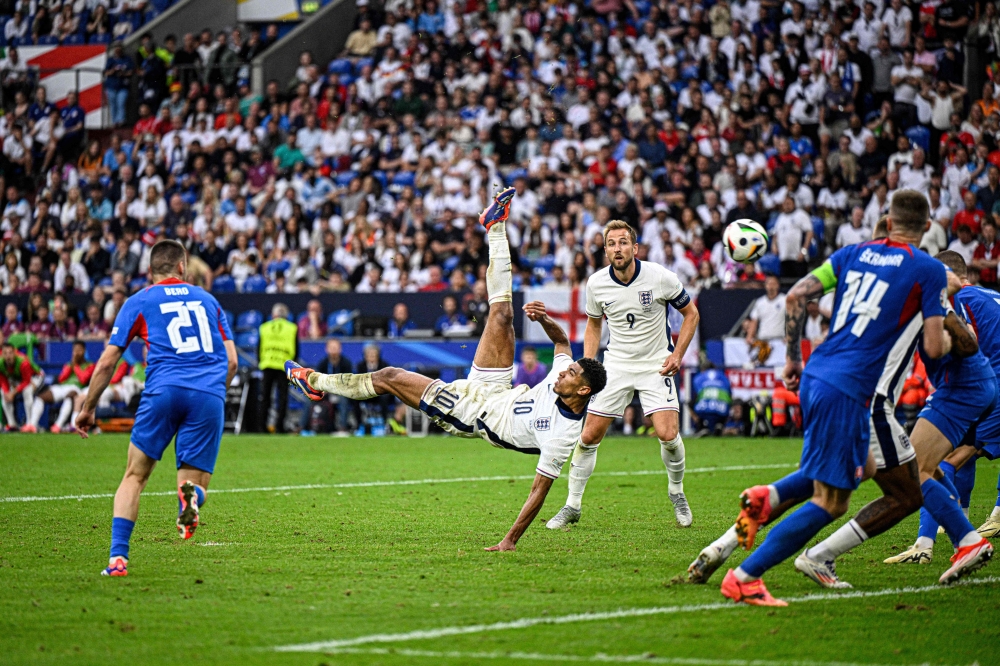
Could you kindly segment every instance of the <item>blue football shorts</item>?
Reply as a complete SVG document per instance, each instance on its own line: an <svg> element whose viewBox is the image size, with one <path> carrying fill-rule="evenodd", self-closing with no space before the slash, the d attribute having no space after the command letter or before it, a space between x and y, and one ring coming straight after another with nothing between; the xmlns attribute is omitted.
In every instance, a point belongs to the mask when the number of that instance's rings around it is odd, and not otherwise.
<svg viewBox="0 0 1000 666"><path fill-rule="evenodd" d="M993 442L1000 443L1000 423L991 417L997 403L998 393L996 380L989 385L978 384L972 385L946 385L939 388L929 397L919 416L935 426L955 448L959 446L971 428L977 427L977 437L991 437Z"/></svg>
<svg viewBox="0 0 1000 666"><path fill-rule="evenodd" d="M861 481L869 450L869 407L863 402L849 396L827 383L810 376L802 376L800 388L800 398L804 429L804 441L800 467L802 472L807 478L822 482L833 487L852 490L857 488Z"/></svg>
<svg viewBox="0 0 1000 666"><path fill-rule="evenodd" d="M147 390L142 394L131 436L131 442L146 455L160 461L165 450L176 435L175 451L177 469L184 464L209 473L213 472L219 449L224 426L224 401L221 397L200 391L170 386L151 394Z"/></svg>

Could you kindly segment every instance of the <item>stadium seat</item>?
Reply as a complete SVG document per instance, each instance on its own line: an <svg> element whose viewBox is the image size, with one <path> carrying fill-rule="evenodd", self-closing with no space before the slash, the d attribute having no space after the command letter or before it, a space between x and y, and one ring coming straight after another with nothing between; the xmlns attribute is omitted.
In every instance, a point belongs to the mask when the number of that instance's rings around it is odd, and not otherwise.
<svg viewBox="0 0 1000 666"><path fill-rule="evenodd" d="M372 175L380 184L384 190L388 184L388 180L385 172L380 170L372 171Z"/></svg>
<svg viewBox="0 0 1000 666"><path fill-rule="evenodd" d="M235 339L235 343L238 348L250 351L252 350L256 350L259 345L259 334L257 330L255 330L238 333Z"/></svg>
<svg viewBox="0 0 1000 666"><path fill-rule="evenodd" d="M762 272L775 275L780 277L781 273L780 260L777 255L768 253L757 262L758 267Z"/></svg>
<svg viewBox="0 0 1000 666"><path fill-rule="evenodd" d="M351 310L342 309L334 312L329 315L327 320L328 334L336 336L352 336L354 331L354 322Z"/></svg>
<svg viewBox="0 0 1000 666"><path fill-rule="evenodd" d="M390 192L395 193L403 192L401 191L407 187L413 187L415 184L415 174L411 171L399 171L393 177L391 183L388 188Z"/></svg>
<svg viewBox="0 0 1000 666"><path fill-rule="evenodd" d="M137 277L132 280L129 284L130 291L134 292L147 286L148 280L144 277Z"/></svg>
<svg viewBox="0 0 1000 666"><path fill-rule="evenodd" d="M548 273L550 273L555 265L555 255L545 255L535 260L532 267L536 270L540 269Z"/></svg>
<svg viewBox="0 0 1000 666"><path fill-rule="evenodd" d="M335 74L341 75L346 74L351 74L353 70L353 64L349 59L343 58L331 60L328 66L328 73Z"/></svg>
<svg viewBox="0 0 1000 666"><path fill-rule="evenodd" d="M85 39L82 35L78 34L71 34L64 39L62 43L64 45L81 45L85 43Z"/></svg>
<svg viewBox="0 0 1000 666"><path fill-rule="evenodd" d="M107 33L102 34L94 34L90 41L90 44L98 45L102 45L109 44L110 42L111 35Z"/></svg>
<svg viewBox="0 0 1000 666"><path fill-rule="evenodd" d="M243 293L265 293L267 286L267 280L263 277L259 275L252 275L247 278L243 285Z"/></svg>
<svg viewBox="0 0 1000 666"><path fill-rule="evenodd" d="M104 277L98 282L97 286L104 287L110 287L113 283L112 278L108 277Z"/></svg>
<svg viewBox="0 0 1000 666"><path fill-rule="evenodd" d="M448 258L443 262L442 266L443 272L447 275L451 273L458 265L461 259L461 257L457 255Z"/></svg>
<svg viewBox="0 0 1000 666"><path fill-rule="evenodd" d="M527 170L522 168L513 170L508 174L505 180L506 185L510 186L513 185L514 181L519 178L527 179L529 174Z"/></svg>
<svg viewBox="0 0 1000 666"><path fill-rule="evenodd" d="M336 184L340 187L347 187L353 179L360 175L356 172L351 171L347 172L341 173L336 176Z"/></svg>
<svg viewBox="0 0 1000 666"><path fill-rule="evenodd" d="M290 262L286 260L270 262L267 268L267 274L273 277L278 271L285 272L290 270L291 266Z"/></svg>
<svg viewBox="0 0 1000 666"><path fill-rule="evenodd" d="M369 66L374 67L374 58L360 58L356 63L354 68L354 72L355 76L360 76L362 70L365 66Z"/></svg>
<svg viewBox="0 0 1000 666"><path fill-rule="evenodd" d="M930 132L928 128L923 126L915 126L906 130L905 134L913 146L919 146L926 154L929 150L930 146Z"/></svg>
<svg viewBox="0 0 1000 666"><path fill-rule="evenodd" d="M235 330L238 332L246 332L252 330L256 330L260 325L264 323L264 318L261 312L256 310L249 310L239 314L236 319Z"/></svg>
<svg viewBox="0 0 1000 666"><path fill-rule="evenodd" d="M226 293L234 293L236 290L235 282L231 276L223 274L214 279L212 287L213 293L225 294ZM110 278L107 279L110 285Z"/></svg>
<svg viewBox="0 0 1000 666"><path fill-rule="evenodd" d="M866 125L871 122L875 120L880 116L881 112L877 109L867 113L864 117L863 123Z"/></svg>
<svg viewBox="0 0 1000 666"><path fill-rule="evenodd" d="M59 42L57 37L50 35L43 35L38 38L38 46L51 46L58 45Z"/></svg>

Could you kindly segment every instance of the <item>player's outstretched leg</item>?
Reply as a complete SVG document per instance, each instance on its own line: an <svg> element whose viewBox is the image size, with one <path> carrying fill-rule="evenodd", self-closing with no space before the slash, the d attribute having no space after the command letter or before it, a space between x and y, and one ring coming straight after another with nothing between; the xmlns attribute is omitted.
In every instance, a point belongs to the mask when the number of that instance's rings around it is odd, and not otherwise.
<svg viewBox="0 0 1000 666"><path fill-rule="evenodd" d="M728 558L737 547L743 545L748 551L752 548L754 539L760 526L778 519L785 511L810 498L813 493L813 482L797 470L771 485L753 487L744 491L740 497L741 511L736 523L718 539L702 550L687 569L687 582L698 584L705 584L711 576Z"/></svg>

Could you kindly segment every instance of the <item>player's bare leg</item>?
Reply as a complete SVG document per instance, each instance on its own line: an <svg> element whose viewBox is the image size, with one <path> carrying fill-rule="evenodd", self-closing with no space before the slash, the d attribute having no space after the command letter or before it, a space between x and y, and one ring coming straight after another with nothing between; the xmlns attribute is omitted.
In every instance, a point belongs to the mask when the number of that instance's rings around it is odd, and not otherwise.
<svg viewBox="0 0 1000 666"><path fill-rule="evenodd" d="M112 528L112 540L110 552L109 565L101 574L108 576L126 576L129 553L129 542L138 514L140 496L157 462L130 443L125 474L114 497L114 510Z"/></svg>
<svg viewBox="0 0 1000 666"><path fill-rule="evenodd" d="M211 477L210 473L184 463L178 470L177 475L178 497L179 505L178 509L177 528L183 539L191 539L199 523L199 509L205 504L206 494Z"/></svg>

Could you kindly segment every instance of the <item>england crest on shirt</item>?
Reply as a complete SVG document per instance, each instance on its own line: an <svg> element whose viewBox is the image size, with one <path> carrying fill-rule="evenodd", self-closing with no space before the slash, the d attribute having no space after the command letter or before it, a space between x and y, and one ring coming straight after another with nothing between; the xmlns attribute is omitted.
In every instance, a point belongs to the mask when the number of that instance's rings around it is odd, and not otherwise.
<svg viewBox="0 0 1000 666"><path fill-rule="evenodd" d="M652 310L653 300L653 294L652 290L646 290L644 291L639 291L639 300L644 312L649 312Z"/></svg>

